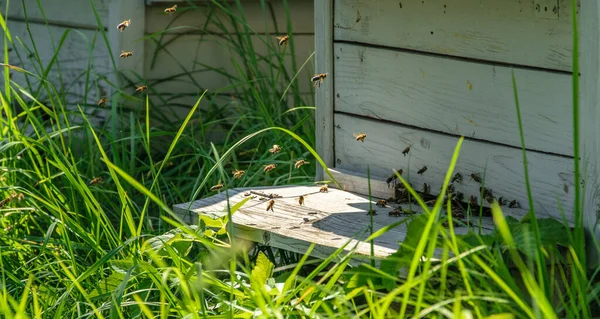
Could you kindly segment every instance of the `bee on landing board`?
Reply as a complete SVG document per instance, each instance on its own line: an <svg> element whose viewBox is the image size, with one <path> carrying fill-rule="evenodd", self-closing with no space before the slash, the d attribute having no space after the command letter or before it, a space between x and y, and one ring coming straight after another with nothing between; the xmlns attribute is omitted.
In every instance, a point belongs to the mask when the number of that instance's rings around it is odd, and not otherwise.
<svg viewBox="0 0 600 319"><path fill-rule="evenodd" d="M106 97L101 98L98 102L97 105L101 107L105 105L108 100Z"/></svg>
<svg viewBox="0 0 600 319"><path fill-rule="evenodd" d="M275 146L274 144L270 150L269 148L269 152L273 153L274 154L279 153L281 149L280 146L275 144Z"/></svg>
<svg viewBox="0 0 600 319"><path fill-rule="evenodd" d="M402 153L405 157L410 151L410 146L409 146L405 148L402 152Z"/></svg>
<svg viewBox="0 0 600 319"><path fill-rule="evenodd" d="M300 197L299 195L298 201L299 205L303 205L304 203L304 197L302 194Z"/></svg>
<svg viewBox="0 0 600 319"><path fill-rule="evenodd" d="M264 172L266 173L276 168L276 164L268 164L270 165L266 165L264 168Z"/></svg>
<svg viewBox="0 0 600 319"><path fill-rule="evenodd" d="M120 58L127 58L133 55L133 52L129 51L122 51L120 55Z"/></svg>
<svg viewBox="0 0 600 319"><path fill-rule="evenodd" d="M451 180L451 183L458 182L460 183L462 180L462 175L460 173L456 173Z"/></svg>
<svg viewBox="0 0 600 319"><path fill-rule="evenodd" d="M272 199L268 202L266 210L267 211L272 210L270 211L274 212L274 209L273 208L275 203L274 199Z"/></svg>
<svg viewBox="0 0 600 319"><path fill-rule="evenodd" d="M309 164L310 162L303 160L298 160L294 165L296 169L300 168L303 165Z"/></svg>
<svg viewBox="0 0 600 319"><path fill-rule="evenodd" d="M470 175L472 179L479 183L482 183L482 180L479 174L480 173L471 173L471 175Z"/></svg>
<svg viewBox="0 0 600 319"><path fill-rule="evenodd" d="M324 193L328 193L328 187L329 186L325 185L321 187L319 191L320 192Z"/></svg>
<svg viewBox="0 0 600 319"><path fill-rule="evenodd" d="M380 200L376 203L376 206L380 207L385 208L387 204L387 201L384 199Z"/></svg>
<svg viewBox="0 0 600 319"><path fill-rule="evenodd" d="M373 215L371 216L377 215L377 214L375 209L371 209L371 210L367 212L367 215Z"/></svg>
<svg viewBox="0 0 600 319"><path fill-rule="evenodd" d="M173 6L165 9L164 12L170 15L174 13L175 11L176 13L177 5L175 5Z"/></svg>
<svg viewBox="0 0 600 319"><path fill-rule="evenodd" d="M425 194L429 194L430 192L430 188L431 188L429 184L425 183L423 185L423 189L422 193Z"/></svg>
<svg viewBox="0 0 600 319"><path fill-rule="evenodd" d="M289 36L287 35L283 36L279 36L275 37L278 41L280 46L286 44L287 44L288 39L289 41Z"/></svg>
<svg viewBox="0 0 600 319"><path fill-rule="evenodd" d="M510 202L508 206L510 208L521 208L521 207L517 200L514 200Z"/></svg>
<svg viewBox="0 0 600 319"><path fill-rule="evenodd" d="M427 170L427 166L422 166L424 167L420 169L417 173L417 174L422 175L423 175L423 173Z"/></svg>
<svg viewBox="0 0 600 319"><path fill-rule="evenodd" d="M401 169L399 170L394 170L395 173L391 175L391 176L387 178L386 182L388 185L389 188L389 184L397 179L396 171L399 175L401 175L403 174L403 170Z"/></svg>
<svg viewBox="0 0 600 319"><path fill-rule="evenodd" d="M117 29L121 32L125 30L125 28L130 26L131 20L129 19L130 20L126 20L117 25Z"/></svg>
<svg viewBox="0 0 600 319"><path fill-rule="evenodd" d="M319 88L322 81L327 77L328 73L320 73L322 74L318 74L314 76L313 76L311 80L314 84L313 86L317 86L318 83Z"/></svg>
<svg viewBox="0 0 600 319"><path fill-rule="evenodd" d="M354 136L356 140L357 141L364 142L364 140L367 136L367 134L363 133L358 133L354 134Z"/></svg>

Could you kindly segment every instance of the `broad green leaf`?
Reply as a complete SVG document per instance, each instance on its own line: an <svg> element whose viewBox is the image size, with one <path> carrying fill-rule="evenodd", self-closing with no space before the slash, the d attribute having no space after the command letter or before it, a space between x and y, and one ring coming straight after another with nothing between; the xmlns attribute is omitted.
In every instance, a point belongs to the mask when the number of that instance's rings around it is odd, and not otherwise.
<svg viewBox="0 0 600 319"><path fill-rule="evenodd" d="M251 277L255 282L261 286L264 286L266 283L268 278L272 277L272 272L274 268L273 264L267 257L263 252L260 252L257 258L256 263L251 273Z"/></svg>

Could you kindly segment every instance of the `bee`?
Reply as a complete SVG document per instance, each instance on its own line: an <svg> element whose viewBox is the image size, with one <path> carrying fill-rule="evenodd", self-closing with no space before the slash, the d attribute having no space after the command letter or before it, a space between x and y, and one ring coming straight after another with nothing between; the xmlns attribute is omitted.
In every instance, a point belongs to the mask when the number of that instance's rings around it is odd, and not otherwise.
<svg viewBox="0 0 600 319"><path fill-rule="evenodd" d="M409 146L405 148L402 152L402 153L405 157L409 152L410 150L410 146Z"/></svg>
<svg viewBox="0 0 600 319"><path fill-rule="evenodd" d="M12 198L11 197L7 197L1 201L0 202L0 208L1 208L6 205L6 204L12 200Z"/></svg>
<svg viewBox="0 0 600 319"><path fill-rule="evenodd" d="M476 207L477 205L477 197L476 197L472 195L470 195L469 198L469 203L471 207Z"/></svg>
<svg viewBox="0 0 600 319"><path fill-rule="evenodd" d="M479 189L488 203L492 203L494 199L493 195L492 194L492 190L488 188L484 187L480 187Z"/></svg>
<svg viewBox="0 0 600 319"><path fill-rule="evenodd" d="M479 183L482 183L482 180L479 174L480 173L471 173L471 175L470 175L472 179Z"/></svg>
<svg viewBox="0 0 600 319"><path fill-rule="evenodd" d="M272 199L268 202L266 210L267 211L272 210L270 211L274 212L274 209L273 208L275 203L274 199Z"/></svg>
<svg viewBox="0 0 600 319"><path fill-rule="evenodd" d="M270 152L274 154L279 153L281 149L279 145L273 145L271 149L269 149L269 153Z"/></svg>
<svg viewBox="0 0 600 319"><path fill-rule="evenodd" d="M102 183L103 181L102 177L99 177L92 179L89 184L91 187L91 185L95 185L99 183Z"/></svg>
<svg viewBox="0 0 600 319"><path fill-rule="evenodd" d="M223 184L219 182L219 183L215 185L210 188L210 191L214 191L217 190L217 191L221 190L224 186Z"/></svg>
<svg viewBox="0 0 600 319"><path fill-rule="evenodd" d="M377 206L384 208L386 207L387 201L384 199L380 200L376 203L376 207Z"/></svg>
<svg viewBox="0 0 600 319"><path fill-rule="evenodd" d="M460 183L462 180L462 175L460 173L456 173L451 180L451 183L458 182Z"/></svg>
<svg viewBox="0 0 600 319"><path fill-rule="evenodd" d="M126 20L117 25L117 29L121 32L124 31L125 28L130 26L131 20L129 19L130 20Z"/></svg>
<svg viewBox="0 0 600 319"><path fill-rule="evenodd" d="M354 134L354 136L356 140L357 141L364 142L364 140L367 136L367 134L363 133L356 133L358 134Z"/></svg>
<svg viewBox="0 0 600 319"><path fill-rule="evenodd" d="M310 162L303 160L298 160L294 165L296 169L300 168L302 165L309 164Z"/></svg>
<svg viewBox="0 0 600 319"><path fill-rule="evenodd" d="M143 92L147 90L147 86L143 85L141 86L136 86L136 88L135 93L139 93Z"/></svg>
<svg viewBox="0 0 600 319"><path fill-rule="evenodd" d="M422 175L423 175L423 173L427 170L427 166L422 166L424 167L420 169L417 173L417 174Z"/></svg>
<svg viewBox="0 0 600 319"><path fill-rule="evenodd" d="M245 171L243 170L233 170L232 173L233 177L237 179L241 179L241 178L245 173Z"/></svg>
<svg viewBox="0 0 600 319"><path fill-rule="evenodd" d="M298 201L299 205L303 205L304 203L304 197L302 194L300 197L299 195Z"/></svg>
<svg viewBox="0 0 600 319"><path fill-rule="evenodd" d="M367 212L367 215L371 215L372 216L377 215L376 211L375 209L371 209L371 210Z"/></svg>
<svg viewBox="0 0 600 319"><path fill-rule="evenodd" d="M266 173L276 168L276 164L271 164L264 166L264 172Z"/></svg>
<svg viewBox="0 0 600 319"><path fill-rule="evenodd" d="M328 187L329 186L325 185L321 187L319 191L319 192L324 193L328 193Z"/></svg>
<svg viewBox="0 0 600 319"><path fill-rule="evenodd" d="M98 102L97 105L101 107L105 105L108 100L106 97L101 98Z"/></svg>
<svg viewBox="0 0 600 319"><path fill-rule="evenodd" d="M404 214L402 207L399 207L389 212L388 215L391 216L398 217Z"/></svg>
<svg viewBox="0 0 600 319"><path fill-rule="evenodd" d="M502 196L498 198L498 202L499 206L503 206L506 205L507 201L508 200L505 200Z"/></svg>
<svg viewBox="0 0 600 319"><path fill-rule="evenodd" d="M22 193L19 193L17 197L18 201L23 201L25 197L26 196Z"/></svg>
<svg viewBox="0 0 600 319"><path fill-rule="evenodd" d="M453 196L457 201L462 202L464 198L464 194L460 192L457 192L453 194Z"/></svg>
<svg viewBox="0 0 600 319"><path fill-rule="evenodd" d="M417 213L413 210L408 209L404 209L403 212L406 214L412 215Z"/></svg>
<svg viewBox="0 0 600 319"><path fill-rule="evenodd" d="M178 5L174 5L174 6L165 9L164 12L168 14L172 14L172 13L176 12L177 6Z"/></svg>
<svg viewBox="0 0 600 319"><path fill-rule="evenodd" d="M399 170L394 170L395 173L393 174L388 178L387 177L386 183L388 184L388 188L391 182L396 180L397 177L396 172L400 175L404 174L402 169Z"/></svg>
<svg viewBox="0 0 600 319"><path fill-rule="evenodd" d="M311 80L314 84L314 86L318 86L316 85L318 84L320 88L320 83L327 77L328 73L320 73L322 74L317 74L314 76L313 76Z"/></svg>
<svg viewBox="0 0 600 319"><path fill-rule="evenodd" d="M508 206L510 208L519 208L521 207L517 200L514 200L510 202Z"/></svg>
<svg viewBox="0 0 600 319"><path fill-rule="evenodd" d="M121 58L127 58L133 55L133 52L129 51L122 51L120 55Z"/></svg>
<svg viewBox="0 0 600 319"><path fill-rule="evenodd" d="M422 193L425 194L429 194L430 192L430 185L429 185L426 183L423 184L423 189Z"/></svg>
<svg viewBox="0 0 600 319"><path fill-rule="evenodd" d="M279 42L279 44L280 46L288 43L286 42L289 40L289 36L287 35L279 37L276 37L276 38Z"/></svg>

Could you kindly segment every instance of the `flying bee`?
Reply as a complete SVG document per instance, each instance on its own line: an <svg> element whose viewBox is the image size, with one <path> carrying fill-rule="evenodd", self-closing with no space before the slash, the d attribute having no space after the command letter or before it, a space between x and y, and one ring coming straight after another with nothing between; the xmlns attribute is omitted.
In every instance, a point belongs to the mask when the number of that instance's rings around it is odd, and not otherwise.
<svg viewBox="0 0 600 319"><path fill-rule="evenodd" d="M279 37L280 36L275 37L279 42L279 44L280 46L288 43L286 42L289 40L289 36L287 35L283 36Z"/></svg>
<svg viewBox="0 0 600 319"><path fill-rule="evenodd" d="M120 55L121 58L127 58L133 55L133 52L129 51L122 51Z"/></svg>
<svg viewBox="0 0 600 319"><path fill-rule="evenodd" d="M269 152L273 153L274 154L279 153L281 149L280 146L275 144L275 146L274 144L270 150L269 148Z"/></svg>
<svg viewBox="0 0 600 319"><path fill-rule="evenodd" d="M241 179L242 177L245 173L245 171L243 170L234 170L233 169L232 174L235 179Z"/></svg>
<svg viewBox="0 0 600 319"><path fill-rule="evenodd" d="M423 187L422 193L425 194L429 194L430 192L430 184L429 186L426 182L425 184L424 182Z"/></svg>
<svg viewBox="0 0 600 319"><path fill-rule="evenodd" d="M460 173L456 173L451 180L451 183L458 182L460 183L462 180L462 175Z"/></svg>
<svg viewBox="0 0 600 319"><path fill-rule="evenodd" d="M384 208L386 207L387 201L384 199L380 200L376 203L376 207L377 206Z"/></svg>
<svg viewBox="0 0 600 319"><path fill-rule="evenodd" d="M328 193L328 187L329 186L325 185L321 187L319 191L319 192L324 193Z"/></svg>
<svg viewBox="0 0 600 319"><path fill-rule="evenodd" d="M108 100L106 97L101 98L98 102L97 105L101 107L105 105Z"/></svg>
<svg viewBox="0 0 600 319"><path fill-rule="evenodd" d="M23 193L19 193L17 197L18 201L23 201L25 199L25 195Z"/></svg>
<svg viewBox="0 0 600 319"><path fill-rule="evenodd" d="M139 93L143 92L147 90L147 86L143 85L141 86L136 86L136 88L135 93Z"/></svg>
<svg viewBox="0 0 600 319"><path fill-rule="evenodd" d="M264 172L266 173L276 168L276 164L271 164L264 166Z"/></svg>
<svg viewBox="0 0 600 319"><path fill-rule="evenodd" d="M327 77L328 73L320 73L322 74L317 74L314 76L313 76L311 80L314 84L314 86L317 86L318 83L319 88L322 81Z"/></svg>
<svg viewBox="0 0 600 319"><path fill-rule="evenodd" d="M521 207L517 200L514 200L510 202L508 206L510 208L519 208Z"/></svg>
<svg viewBox="0 0 600 319"><path fill-rule="evenodd" d="M304 197L302 194L300 197L299 195L298 201L299 205L303 205L304 203Z"/></svg>
<svg viewBox="0 0 600 319"><path fill-rule="evenodd" d="M377 215L376 211L375 209L371 209L371 210L367 212L367 215L371 215L372 216Z"/></svg>
<svg viewBox="0 0 600 319"><path fill-rule="evenodd" d="M402 153L405 157L409 152L410 150L410 146L407 146L402 152Z"/></svg>
<svg viewBox="0 0 600 319"><path fill-rule="evenodd" d="M417 173L417 174L422 175L423 175L423 173L427 170L427 166L422 166L424 167L420 169Z"/></svg>
<svg viewBox="0 0 600 319"><path fill-rule="evenodd" d="M176 12L177 6L178 5L174 5L174 6L165 9L164 12L168 14L172 14L172 13Z"/></svg>
<svg viewBox="0 0 600 319"><path fill-rule="evenodd" d="M300 168L302 165L309 164L310 162L303 160L298 160L294 165L296 169Z"/></svg>
<svg viewBox="0 0 600 319"><path fill-rule="evenodd" d="M270 211L274 212L274 209L273 208L275 203L274 199L272 199L268 202L266 210L267 211L272 210Z"/></svg>
<svg viewBox="0 0 600 319"><path fill-rule="evenodd" d="M224 186L223 184L219 182L219 183L215 185L210 188L210 191L216 191L214 190L218 191L221 190Z"/></svg>
<svg viewBox="0 0 600 319"><path fill-rule="evenodd" d="M358 133L354 134L354 136L356 140L357 141L364 142L364 140L367 136L367 134L363 133Z"/></svg>
<svg viewBox="0 0 600 319"><path fill-rule="evenodd" d="M472 179L479 183L482 183L482 180L479 174L480 173L471 173L471 175L470 175Z"/></svg>
<svg viewBox="0 0 600 319"><path fill-rule="evenodd" d="M89 184L91 187L91 185L95 185L99 183L102 183L103 181L102 177L97 177L93 179L92 179Z"/></svg>
<svg viewBox="0 0 600 319"><path fill-rule="evenodd" d="M124 31L125 28L130 26L131 20L129 19L130 20L126 20L117 25L117 29L121 32Z"/></svg>
<svg viewBox="0 0 600 319"><path fill-rule="evenodd" d="M401 169L399 170L394 170L394 174L393 174L388 178L387 178L386 182L388 185L389 188L389 184L397 179L396 171L399 175L401 175L403 174L403 170Z"/></svg>

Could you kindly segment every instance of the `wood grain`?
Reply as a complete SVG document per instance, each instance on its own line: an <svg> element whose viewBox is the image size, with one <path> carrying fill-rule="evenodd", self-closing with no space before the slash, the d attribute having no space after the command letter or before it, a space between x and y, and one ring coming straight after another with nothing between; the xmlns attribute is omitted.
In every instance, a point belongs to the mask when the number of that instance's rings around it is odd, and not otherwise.
<svg viewBox="0 0 600 319"><path fill-rule="evenodd" d="M164 13L165 5L154 4L146 7L146 33L150 34L167 30L166 33L179 33L192 32L201 33L207 31L211 33L230 33L234 30L231 21L222 10L217 10L215 20L224 24L225 31L220 27L216 27L213 22L204 30L208 7L204 4L198 3L196 8L192 8L184 2L179 2L176 14L169 15ZM263 8L258 0L243 1L243 14L248 27L257 34L274 33L278 32L282 34L288 32L286 12L283 0L268 1L268 5L272 6L275 22L268 7ZM288 2L293 33L314 34L313 13L313 0L296 0ZM234 15L239 16L241 12L233 2L229 7ZM244 27L240 22L237 28Z"/></svg>
<svg viewBox="0 0 600 319"><path fill-rule="evenodd" d="M333 0L323 0L321 1L315 1L314 11L315 17L315 65L316 73L328 73L329 77L321 84L315 92L315 102L316 110L315 117L316 143L315 147L317 152L328 168L334 166L333 139L333 111L334 107L333 102L334 88L333 83L334 77L333 48L333 28L332 24L333 8ZM317 170L316 175L316 180L323 180L324 176L321 170Z"/></svg>
<svg viewBox="0 0 600 319"><path fill-rule="evenodd" d="M519 147L521 146L512 82L512 72L514 69L519 97L526 145L528 149L573 156L571 109L572 102L570 85L571 79L570 75L497 66L377 48L366 47L350 44L336 43L334 47L335 59L335 110L382 119L441 132L472 137L478 139Z"/></svg>
<svg viewBox="0 0 600 319"><path fill-rule="evenodd" d="M392 169L403 169L405 177L419 190L425 182L431 185L432 192L440 189L458 139L453 137L367 119L336 114L334 119L335 123L335 143L336 167L365 175L368 164L372 175L382 180L391 175ZM464 140L455 172L462 173L463 179L461 183L455 183L455 189L463 193L466 199L470 194L479 197L480 184L468 177L472 173L479 173L482 178L487 162L487 170L484 181L486 187L490 188L496 197L502 196L509 201L515 199L520 203L522 209L502 208L505 214L517 217L523 216L527 211L528 206L523 171L521 150L476 141ZM561 202L567 221L573 224L573 172L572 161L566 158L532 152L527 152L531 185L537 216L553 217L563 220L556 201ZM356 141L352 134L357 132L367 133L367 137L363 143ZM403 156L402 152L406 146L412 146L407 156ZM426 165L427 169L422 176L416 172Z"/></svg>
<svg viewBox="0 0 600 319"><path fill-rule="evenodd" d="M25 7L21 0L17 1L11 1L8 10L7 20L25 20L25 11L30 22L43 22L47 20L49 24L53 25L70 26L76 28L97 28L98 24L89 0L61 0L60 2L46 1L40 1L43 11L41 11L37 0L24 0ZM104 0L94 0L94 4L103 26L107 28L108 18L108 1ZM2 5L3 9L6 6Z"/></svg>
<svg viewBox="0 0 600 319"><path fill-rule="evenodd" d="M570 7L570 0L558 0L558 17L542 9L539 13L533 1L505 0L482 1L478 0L460 0L449 2L427 1L403 1L381 0L377 1L357 0L335 0L334 25L334 39L387 46L455 56L567 71L570 71L572 63L572 35Z"/></svg>

